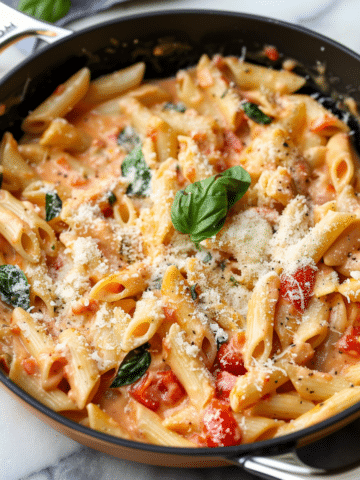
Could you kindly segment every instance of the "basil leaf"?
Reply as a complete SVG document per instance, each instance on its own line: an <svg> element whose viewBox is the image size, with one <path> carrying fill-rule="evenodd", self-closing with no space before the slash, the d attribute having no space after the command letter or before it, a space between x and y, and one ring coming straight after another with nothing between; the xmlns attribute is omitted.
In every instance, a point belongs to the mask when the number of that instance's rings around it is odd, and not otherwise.
<svg viewBox="0 0 360 480"><path fill-rule="evenodd" d="M3 301L15 307L20 307L28 311L30 307L30 287L26 277L22 270L17 265L7 265L0 265L0 291Z"/></svg>
<svg viewBox="0 0 360 480"><path fill-rule="evenodd" d="M151 171L146 163L140 146L133 149L125 158L121 166L121 171L123 176L128 179L130 183L125 194L132 196L147 196L149 193L151 178Z"/></svg>
<svg viewBox="0 0 360 480"><path fill-rule="evenodd" d="M140 138L134 129L130 126L126 126L119 134L117 138L117 143L121 146L129 153L136 147L142 144Z"/></svg>
<svg viewBox="0 0 360 480"><path fill-rule="evenodd" d="M246 115L251 119L257 123L262 124L269 124L271 123L273 119L269 116L262 112L260 108L255 104L250 102L246 102L242 104L242 107Z"/></svg>
<svg viewBox="0 0 360 480"><path fill-rule="evenodd" d="M117 200L117 199L116 195L112 192L108 192L107 199L110 205L113 206Z"/></svg>
<svg viewBox="0 0 360 480"><path fill-rule="evenodd" d="M246 192L251 182L250 175L241 166L235 166L219 174L189 185L183 190L177 191L171 210L171 219L175 229L184 234L189 234L192 241L196 244L217 234L224 225L229 210Z"/></svg>
<svg viewBox="0 0 360 480"><path fill-rule="evenodd" d="M165 110L172 110L176 111L180 113L184 113L186 110L186 106L181 102L175 103L169 102L165 104L163 108Z"/></svg>
<svg viewBox="0 0 360 480"><path fill-rule="evenodd" d="M46 221L50 221L54 218L58 217L61 211L62 207L62 202L60 198L56 192L48 192L45 197L46 203L45 205Z"/></svg>
<svg viewBox="0 0 360 480"><path fill-rule="evenodd" d="M206 263L207 263L211 262L212 258L212 256L210 252L207 252L206 256L203 258L203 262Z"/></svg>
<svg viewBox="0 0 360 480"><path fill-rule="evenodd" d="M149 342L129 352L125 357L120 365L117 373L115 378L109 388L115 388L131 384L135 382L141 378L145 373L149 367L151 362L151 356L148 350L150 346Z"/></svg>
<svg viewBox="0 0 360 480"><path fill-rule="evenodd" d="M71 0L21 0L18 5L17 9L23 12L38 19L44 20L49 22L54 23L66 15L71 7Z"/></svg>
<svg viewBox="0 0 360 480"><path fill-rule="evenodd" d="M196 290L197 284L193 284L195 285L191 285L190 288L191 297L194 301L195 300L198 298L198 294Z"/></svg>

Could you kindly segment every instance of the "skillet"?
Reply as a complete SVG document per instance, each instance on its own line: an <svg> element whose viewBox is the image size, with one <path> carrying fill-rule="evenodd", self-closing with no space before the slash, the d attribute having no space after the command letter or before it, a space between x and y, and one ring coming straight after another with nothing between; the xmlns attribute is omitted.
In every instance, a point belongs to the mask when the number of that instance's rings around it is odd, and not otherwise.
<svg viewBox="0 0 360 480"><path fill-rule="evenodd" d="M360 91L356 82L360 73L360 56L331 40L303 28L263 17L230 12L195 10L143 14L107 22L76 33L33 20L0 4L0 39L9 43L24 36L36 34L55 42L53 46L42 48L0 81L0 99L4 112L0 117L0 131L10 130L17 139L21 136L20 124L23 117L49 95L61 83L83 66L89 66L94 78L138 61L145 61L147 65L146 78L170 77L178 70L195 64L202 53L240 56L245 53L249 61L260 61L258 53L265 44L275 45L281 53L281 58L295 58L300 66L297 71L309 78L304 94L320 90L318 80L320 69L325 67L325 77L321 78L321 95L326 106L336 111L343 98L350 95L360 104ZM236 464L267 479L291 480L300 478L298 474L309 476L313 474L319 479L328 477L326 472L336 470L336 478L340 478L341 469L360 461L360 447L352 453L344 444L351 437L350 444L360 444L359 422L360 408L358 404L335 416L316 425L280 438L232 447L186 449L155 446L113 437L84 427L52 411L24 392L0 371L0 381L14 396L55 429L81 443L117 457L150 464L189 467L209 467ZM334 452L329 457L324 464L324 453L329 453L329 445L342 447L341 462ZM296 449L297 456L290 464L267 458L275 456L284 456L288 459ZM359 146L359 132L356 120L351 118L350 125L355 133L355 144ZM299 466L299 458L313 467ZM343 448L350 453L344 455Z"/></svg>

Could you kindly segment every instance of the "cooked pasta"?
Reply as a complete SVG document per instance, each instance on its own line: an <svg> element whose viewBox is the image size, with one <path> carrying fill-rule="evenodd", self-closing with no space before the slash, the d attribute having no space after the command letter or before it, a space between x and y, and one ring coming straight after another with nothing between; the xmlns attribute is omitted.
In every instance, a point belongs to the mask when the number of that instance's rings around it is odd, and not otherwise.
<svg viewBox="0 0 360 480"><path fill-rule="evenodd" d="M297 92L307 81L295 73L254 65L240 58L203 55L196 66L163 81L142 82L146 64L142 62L92 81L88 68L80 70L23 120L24 137L17 140L7 131L1 143L0 234L0 360L10 379L43 404L100 432L141 442L180 447L222 447L272 438L315 424L360 401L360 189L357 172L360 165L348 125L311 96Z"/></svg>

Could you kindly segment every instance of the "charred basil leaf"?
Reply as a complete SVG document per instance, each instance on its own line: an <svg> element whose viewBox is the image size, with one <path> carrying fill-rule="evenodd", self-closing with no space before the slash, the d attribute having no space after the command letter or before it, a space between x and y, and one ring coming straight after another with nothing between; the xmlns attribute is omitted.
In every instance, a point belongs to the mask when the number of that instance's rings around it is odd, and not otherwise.
<svg viewBox="0 0 360 480"><path fill-rule="evenodd" d="M198 243L213 236L220 231L224 224L229 210L246 192L251 182L250 174L239 166L235 166L221 173L189 185L183 190L177 191L171 210L171 218L175 229L184 234L189 234L192 241L198 246Z"/></svg>
<svg viewBox="0 0 360 480"><path fill-rule="evenodd" d="M20 307L28 311L30 307L30 286L26 277L22 270L18 266L6 264L0 266L0 291L3 301L15 307Z"/></svg>
<svg viewBox="0 0 360 480"><path fill-rule="evenodd" d="M63 17L67 14L71 6L71 0L21 0L19 3L17 8L21 11L38 19L39 19L54 23Z"/></svg>
<svg viewBox="0 0 360 480"><path fill-rule="evenodd" d="M145 161L142 151L141 146L138 146L133 149L125 158L121 166L122 175L130 182L126 192L130 196L148 196L150 188L151 176L151 171Z"/></svg>
<svg viewBox="0 0 360 480"><path fill-rule="evenodd" d="M126 126L119 134L117 140L118 145L122 146L125 150L129 153L136 147L142 144L139 136L136 132L133 127L129 126Z"/></svg>
<svg viewBox="0 0 360 480"><path fill-rule="evenodd" d="M124 359L120 365L117 373L115 378L109 388L115 388L131 384L135 382L141 378L146 372L150 365L151 361L151 356L149 351L150 345L149 343L145 343L145 344L131 351L126 355Z"/></svg>
<svg viewBox="0 0 360 480"><path fill-rule="evenodd" d="M62 202L60 198L56 192L47 192L45 198L46 202L45 207L46 217L46 221L50 221L54 218L58 217L61 211L62 207Z"/></svg>
<svg viewBox="0 0 360 480"><path fill-rule="evenodd" d="M262 124L269 124L271 123L273 119L269 116L262 112L260 108L255 104L250 102L246 102L242 104L242 107L246 115L251 119L257 123Z"/></svg>
<svg viewBox="0 0 360 480"><path fill-rule="evenodd" d="M176 111L180 113L184 113L186 110L186 105L180 102L176 103L169 102L165 104L163 108L165 110L172 110Z"/></svg>

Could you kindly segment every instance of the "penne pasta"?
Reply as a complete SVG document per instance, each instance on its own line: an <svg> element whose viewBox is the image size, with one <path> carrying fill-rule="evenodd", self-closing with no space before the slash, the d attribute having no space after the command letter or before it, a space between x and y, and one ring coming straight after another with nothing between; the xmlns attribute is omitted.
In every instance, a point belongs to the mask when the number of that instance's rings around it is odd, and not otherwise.
<svg viewBox="0 0 360 480"><path fill-rule="evenodd" d="M22 129L26 132L34 134L42 133L47 128L51 121L58 117L63 117L72 110L72 109L84 96L89 88L90 76L90 70L86 67L77 72L64 83L57 88L53 94L49 96L46 100L31 112L24 120L22 124Z"/></svg>
<svg viewBox="0 0 360 480"><path fill-rule="evenodd" d="M172 79L145 80L145 63L141 61L93 80L87 67L78 71L24 118L22 139L5 132L0 145L0 366L13 382L43 404L82 425L117 438L172 447L228 447L276 438L320 422L360 402L360 295L359 160L345 116L338 117L313 95L298 93L307 80L291 71L291 62L284 61L284 71L251 63L242 57L203 54L192 68L179 71Z"/></svg>

